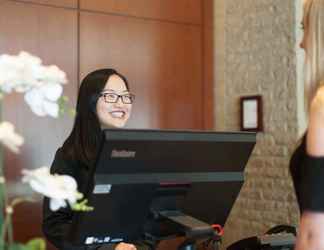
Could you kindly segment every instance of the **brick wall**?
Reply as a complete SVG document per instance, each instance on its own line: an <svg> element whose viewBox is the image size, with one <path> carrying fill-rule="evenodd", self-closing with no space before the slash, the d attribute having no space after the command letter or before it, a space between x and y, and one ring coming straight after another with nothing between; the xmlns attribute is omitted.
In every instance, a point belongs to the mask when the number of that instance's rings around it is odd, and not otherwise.
<svg viewBox="0 0 324 250"><path fill-rule="evenodd" d="M299 216L292 185L288 170L289 157L300 134L301 128L299 116L301 107L300 92L300 74L297 74L297 64L300 68L300 58L296 56L296 46L298 38L296 30L297 24L297 12L300 13L300 0L215 0L214 4L215 78L215 126L217 130L239 131L239 97L247 95L262 94L263 102L263 112L264 132L257 135L257 145L249 162L245 174L246 180L239 197L234 206L225 229L224 246L242 238L262 233L271 227L278 224L290 224L297 225Z"/></svg>

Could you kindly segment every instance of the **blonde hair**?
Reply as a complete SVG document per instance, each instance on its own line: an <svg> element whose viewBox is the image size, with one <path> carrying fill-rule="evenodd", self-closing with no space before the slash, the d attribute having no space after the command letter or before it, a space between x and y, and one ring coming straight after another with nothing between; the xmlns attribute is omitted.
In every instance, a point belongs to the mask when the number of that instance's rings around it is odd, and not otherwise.
<svg viewBox="0 0 324 250"><path fill-rule="evenodd" d="M305 48L306 52L305 65L305 95L307 106L309 107L311 101L315 95L318 88L322 85L324 85L324 19L324 0L305 0L304 3L304 16L303 21L306 29L305 40Z"/></svg>

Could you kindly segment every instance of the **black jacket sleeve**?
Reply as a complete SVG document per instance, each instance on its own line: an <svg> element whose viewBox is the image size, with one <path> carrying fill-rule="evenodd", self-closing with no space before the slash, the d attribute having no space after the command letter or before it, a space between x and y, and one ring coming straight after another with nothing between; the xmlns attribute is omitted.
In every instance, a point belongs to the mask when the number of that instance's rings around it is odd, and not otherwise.
<svg viewBox="0 0 324 250"><path fill-rule="evenodd" d="M56 247L61 250L83 250L87 248L83 247L74 247L67 241L65 239L70 227L73 215L73 213L69 207L62 208L57 211L51 211L49 207L49 199L44 197L43 206L43 215L42 228L45 235L49 242L50 242ZM64 159L64 158L60 148L56 153L55 158L52 164L50 172L52 174L69 175L75 178L77 177L76 172L76 167L74 162Z"/></svg>
<svg viewBox="0 0 324 250"><path fill-rule="evenodd" d="M104 250L111 250L115 249L116 244L111 244L103 246L99 248L98 246L82 247L73 246L66 238L69 232L72 221L73 215L73 211L68 207L59 209L58 211L50 211L49 199L45 197L43 203L43 217L42 226L43 232L49 242L53 244L57 248L61 250L87 250L100 249L103 247ZM58 149L56 153L55 157L50 170L51 174L69 175L75 178L77 182L79 190L83 190L84 186L88 180L88 172L84 169L76 162L72 160L65 158L63 154L61 149Z"/></svg>
<svg viewBox="0 0 324 250"><path fill-rule="evenodd" d="M66 238L69 232L72 221L73 215L73 211L68 207L60 209L56 211L50 211L49 198L44 198L43 205L43 215L42 228L47 240L51 243L57 248L61 250L91 250L95 249L102 250L114 250L117 244L110 244L98 246L87 246L81 247L73 246ZM55 157L50 170L51 174L69 175L75 178L77 182L79 191L84 191L85 186L88 181L89 175L88 170L80 165L79 163L69 159L66 159L63 154L60 148L56 153ZM141 242L138 244L136 244L137 249L140 250L144 249L145 250L149 247Z"/></svg>

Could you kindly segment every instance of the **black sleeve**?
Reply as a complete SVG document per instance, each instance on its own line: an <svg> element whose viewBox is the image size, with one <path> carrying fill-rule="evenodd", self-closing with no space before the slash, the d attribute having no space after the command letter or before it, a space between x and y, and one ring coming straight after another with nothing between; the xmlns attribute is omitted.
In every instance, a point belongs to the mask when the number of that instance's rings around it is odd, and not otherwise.
<svg viewBox="0 0 324 250"><path fill-rule="evenodd" d="M317 157L306 154L303 162L302 173L302 178L300 190L301 210L307 210L317 212L324 212L324 170L324 157Z"/></svg>
<svg viewBox="0 0 324 250"><path fill-rule="evenodd" d="M42 228L47 240L51 243L57 248L61 250L94 250L92 249L101 250L114 250L117 244L110 244L98 246L92 246L78 247L74 246L66 240L72 221L73 215L73 211L68 207L60 209L56 211L51 211L49 205L49 199L44 197L43 206L43 215ZM68 159L65 159L60 148L56 153L55 157L50 170L51 174L69 175L75 178L78 184L78 188L82 188L85 183L87 178L86 173L82 171L78 163ZM145 244L136 244L138 250L144 250L148 249Z"/></svg>
<svg viewBox="0 0 324 250"><path fill-rule="evenodd" d="M316 157L308 155L306 151L306 139L304 136L302 143L297 147L292 156L290 162L290 170L293 181L294 186L299 207L301 212L306 210L320 212L324 212L324 157Z"/></svg>
<svg viewBox="0 0 324 250"><path fill-rule="evenodd" d="M43 206L43 215L42 228L45 235L48 241L50 242L56 247L61 250L83 250L87 248L83 247L74 247L64 239L69 230L71 223L73 214L70 208L62 208L56 211L51 211L49 207L49 199L44 197ZM75 163L64 159L64 158L60 148L56 153L55 158L52 164L50 172L53 174L69 175L75 178Z"/></svg>
<svg viewBox="0 0 324 250"><path fill-rule="evenodd" d="M298 147L296 148L291 157L289 165L290 171L292 178L296 196L300 210L302 210L301 192L302 174L302 169L304 166L305 157L306 153L305 136L302 140L302 141Z"/></svg>

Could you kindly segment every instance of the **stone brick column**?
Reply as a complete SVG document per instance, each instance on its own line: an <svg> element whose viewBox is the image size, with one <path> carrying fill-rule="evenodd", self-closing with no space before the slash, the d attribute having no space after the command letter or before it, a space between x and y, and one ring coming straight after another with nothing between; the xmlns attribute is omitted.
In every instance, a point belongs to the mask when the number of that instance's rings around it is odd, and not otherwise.
<svg viewBox="0 0 324 250"><path fill-rule="evenodd" d="M235 204L225 229L224 246L243 238L263 233L272 226L280 224L298 225L299 214L288 169L290 155L297 141L302 129L299 117L301 99L296 97L300 94L300 74L297 74L297 58L296 53L297 35L297 12L300 13L300 0L214 0L215 62L215 129L220 130L234 131L239 130L239 101L241 96L252 95L262 95L263 101L263 112L264 132L258 134L256 147L246 169L246 180L239 197Z"/></svg>

